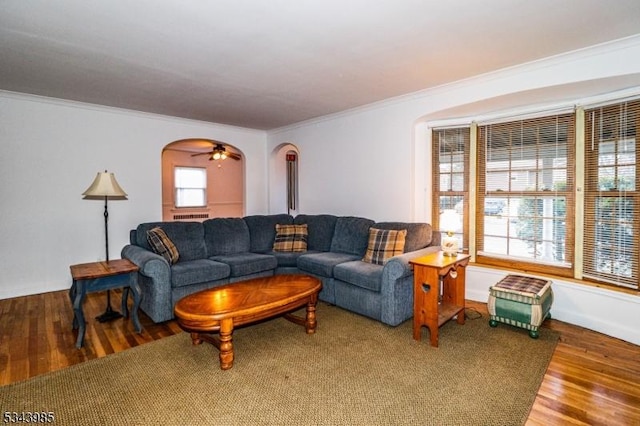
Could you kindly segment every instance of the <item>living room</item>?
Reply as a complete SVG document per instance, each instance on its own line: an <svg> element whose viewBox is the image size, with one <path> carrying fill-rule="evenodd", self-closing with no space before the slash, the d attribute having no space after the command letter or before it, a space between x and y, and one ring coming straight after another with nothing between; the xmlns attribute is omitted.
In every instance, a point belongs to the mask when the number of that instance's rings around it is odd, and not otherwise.
<svg viewBox="0 0 640 426"><path fill-rule="evenodd" d="M1 260L0 299L64 290L70 287L69 265L104 259L103 203L81 198L97 171L113 171L129 199L109 203L109 230L110 258L120 258L120 249L128 243L129 231L138 224L162 219L161 152L171 142L191 138L204 138L228 142L244 154L244 215L285 212L282 199L285 189L275 178L281 146L291 144L300 152L299 211L310 214L327 213L368 217L375 220L431 222L431 196L432 178L429 148L432 128L492 117L532 113L577 105L591 105L640 95L640 35L637 31L536 59L500 67L476 75L310 118L273 127L231 125L146 112L142 105L139 110L101 105L98 91L92 101L63 100L63 88L73 85L77 75L69 75L67 80L54 80L32 69L44 85L53 87L46 95L25 93L16 87L0 86L0 120L2 196L0 232L4 237ZM554 318L640 345L638 294L585 285L570 279L554 279ZM470 264L467 275L467 299L486 302L489 286L504 276L505 271ZM640 19L633 2L626 2L627 8L637 24ZM139 89L144 91L146 75L137 76ZM198 93L186 93L181 102L186 103ZM537 43L533 40L521 49L534 49ZM600 7L606 9L609 3L602 2Z"/></svg>

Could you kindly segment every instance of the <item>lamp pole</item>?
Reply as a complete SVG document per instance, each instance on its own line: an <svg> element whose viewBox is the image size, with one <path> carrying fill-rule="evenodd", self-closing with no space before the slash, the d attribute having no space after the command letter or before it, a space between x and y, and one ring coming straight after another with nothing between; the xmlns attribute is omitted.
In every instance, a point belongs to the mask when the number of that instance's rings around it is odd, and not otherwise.
<svg viewBox="0 0 640 426"><path fill-rule="evenodd" d="M98 173L93 183L83 194L85 199L100 199L104 198L104 218L105 240L105 261L109 263L108 227L108 199L126 199L127 195L117 182L113 173L108 173L105 169L105 173ZM107 322L122 317L121 313L114 310L111 305L111 301L110 290L107 290L107 305L104 313L95 318L100 322Z"/></svg>
<svg viewBox="0 0 640 426"><path fill-rule="evenodd" d="M104 214L105 238L105 252L106 254L105 259L108 263L109 259L109 254L108 233L108 205L107 207L108 197L104 196L105 205Z"/></svg>

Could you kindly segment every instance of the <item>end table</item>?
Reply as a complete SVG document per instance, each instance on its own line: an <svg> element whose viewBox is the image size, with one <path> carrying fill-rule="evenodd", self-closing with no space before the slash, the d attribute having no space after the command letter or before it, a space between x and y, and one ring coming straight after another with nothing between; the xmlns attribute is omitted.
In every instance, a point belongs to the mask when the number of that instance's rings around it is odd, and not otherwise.
<svg viewBox="0 0 640 426"><path fill-rule="evenodd" d="M458 254L454 257L446 256L441 251L432 253L422 257L411 260L410 264L414 265L414 304L413 337L416 341L421 339L421 327L426 326L430 332L430 345L438 347L438 331L440 326L457 315L457 324L464 324L465 318L464 314L465 304L465 269L469 261L470 256L466 254ZM441 278L442 280L442 294L440 288Z"/></svg>
<svg viewBox="0 0 640 426"><path fill-rule="evenodd" d="M138 310L141 299L141 294L137 279L138 267L127 259L118 259L107 261L79 264L70 266L73 282L69 294L74 312L73 329L79 328L76 347L82 348L86 326L82 306L87 293L102 291L118 288L123 288L122 303L121 309L124 316L128 316L127 298L130 288L134 302L132 313L132 319L136 332L140 333L142 329L138 316Z"/></svg>

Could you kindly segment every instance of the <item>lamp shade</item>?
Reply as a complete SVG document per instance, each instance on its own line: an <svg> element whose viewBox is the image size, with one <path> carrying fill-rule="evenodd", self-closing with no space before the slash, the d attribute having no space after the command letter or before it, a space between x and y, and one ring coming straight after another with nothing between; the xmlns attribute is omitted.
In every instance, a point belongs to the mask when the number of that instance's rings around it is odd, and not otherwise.
<svg viewBox="0 0 640 426"><path fill-rule="evenodd" d="M459 230L461 226L461 222L460 217L455 210L444 210L440 217L440 230L445 232L452 233Z"/></svg>
<svg viewBox="0 0 640 426"><path fill-rule="evenodd" d="M96 177L90 186L82 195L86 198L90 199L95 197L98 198L106 197L118 199L126 199L127 195L117 182L113 173L106 172L98 172Z"/></svg>
<svg viewBox="0 0 640 426"><path fill-rule="evenodd" d="M460 228L460 217L455 210L445 210L441 213L440 220L440 230L446 232L446 234L442 239L442 250L445 256L456 256L459 248L459 240L454 236L454 232Z"/></svg>

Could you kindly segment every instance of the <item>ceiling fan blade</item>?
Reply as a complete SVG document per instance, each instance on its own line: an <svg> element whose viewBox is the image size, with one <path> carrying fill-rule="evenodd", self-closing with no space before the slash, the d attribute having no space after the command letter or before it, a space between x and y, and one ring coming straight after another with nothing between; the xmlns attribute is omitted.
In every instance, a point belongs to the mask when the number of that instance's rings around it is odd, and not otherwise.
<svg viewBox="0 0 640 426"><path fill-rule="evenodd" d="M231 158L237 161L240 160L241 160L242 157L238 154L229 152L227 150L227 157Z"/></svg>
<svg viewBox="0 0 640 426"><path fill-rule="evenodd" d="M201 152L203 153L199 153L191 154L192 158L193 156L208 155L212 155L212 152Z"/></svg>

